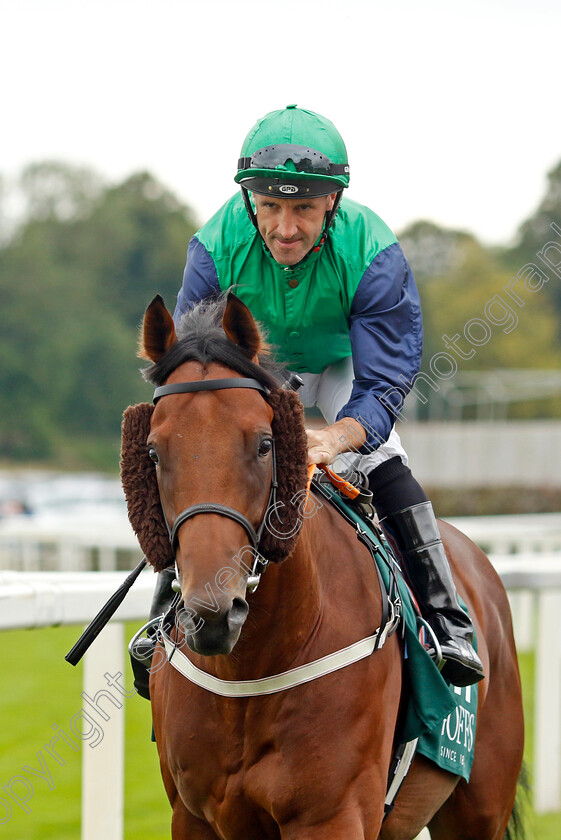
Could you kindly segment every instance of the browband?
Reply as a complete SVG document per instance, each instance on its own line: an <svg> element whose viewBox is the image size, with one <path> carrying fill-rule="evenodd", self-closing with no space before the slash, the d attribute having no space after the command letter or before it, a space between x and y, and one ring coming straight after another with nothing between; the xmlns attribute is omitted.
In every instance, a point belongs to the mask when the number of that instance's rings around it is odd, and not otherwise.
<svg viewBox="0 0 561 840"><path fill-rule="evenodd" d="M251 378L233 378L218 379L198 380L189 382L173 383L157 387L154 392L153 399L154 405L162 397L167 395L207 390L216 390L232 388L248 388L261 391L266 397L271 391L255 379Z"/></svg>

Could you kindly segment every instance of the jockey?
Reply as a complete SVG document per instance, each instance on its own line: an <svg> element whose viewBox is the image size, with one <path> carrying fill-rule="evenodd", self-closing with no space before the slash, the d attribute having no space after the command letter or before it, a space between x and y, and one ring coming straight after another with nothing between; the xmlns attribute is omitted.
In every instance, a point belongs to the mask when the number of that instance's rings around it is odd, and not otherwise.
<svg viewBox="0 0 561 840"><path fill-rule="evenodd" d="M394 426L396 412L390 394L406 394L419 370L422 348L422 321L420 303L412 272L394 234L372 210L342 196L350 181L346 146L334 125L319 114L290 105L259 120L243 142L235 180L242 188L192 237L174 318L178 323L183 313L197 302L233 288L262 325L290 371L298 373L305 383L299 392L305 406L318 406L327 424L322 429L308 429L309 463L332 463L338 456L366 474L379 520L397 547L422 613L439 642L445 662L442 673L449 682L463 687L483 679L483 666L473 647L473 625L461 607L431 504L408 467L408 459Z"/></svg>

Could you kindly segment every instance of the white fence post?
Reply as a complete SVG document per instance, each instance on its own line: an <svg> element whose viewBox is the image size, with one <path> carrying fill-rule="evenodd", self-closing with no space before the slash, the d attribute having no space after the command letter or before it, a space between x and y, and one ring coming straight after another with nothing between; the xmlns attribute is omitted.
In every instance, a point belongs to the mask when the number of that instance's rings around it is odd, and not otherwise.
<svg viewBox="0 0 561 840"><path fill-rule="evenodd" d="M561 656L560 651L561 629L561 590L545 591L538 594L538 634L536 650L535 701L534 724L534 775L535 779L534 802L536 811L540 813L559 810L561 806L561 708L560 704L561 692Z"/></svg>
<svg viewBox="0 0 561 840"><path fill-rule="evenodd" d="M535 608L535 597L532 591L520 590L522 591L509 591L508 594L513 623L513 628L517 649L519 653L527 653L532 651L534 646L535 632L534 624Z"/></svg>
<svg viewBox="0 0 561 840"><path fill-rule="evenodd" d="M82 840L123 840L124 764L124 698L117 690L109 688L105 674L113 678L124 673L124 626L120 622L106 626L85 655L84 666L83 692L92 702L83 701L83 710L95 721L102 733L102 740L94 746L95 741L84 742L82 749ZM121 703L120 708L114 703Z"/></svg>

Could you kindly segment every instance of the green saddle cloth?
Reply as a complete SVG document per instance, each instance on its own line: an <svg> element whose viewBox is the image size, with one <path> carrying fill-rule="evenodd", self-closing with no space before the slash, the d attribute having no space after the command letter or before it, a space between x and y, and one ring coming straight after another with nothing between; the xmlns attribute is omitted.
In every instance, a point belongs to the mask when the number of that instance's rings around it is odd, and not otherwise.
<svg viewBox="0 0 561 840"><path fill-rule="evenodd" d="M401 575L396 576L402 604L402 614L405 630L405 663L408 679L409 699L401 737L404 743L418 738L417 750L443 769L463 777L468 782L473 761L478 690L476 685L460 688L448 684L442 677L434 662L420 642L415 611L412 604L410 592ZM388 544L376 531L352 506L347 503L331 485L322 483L322 488L328 492L334 504L340 509L367 533L379 550L376 555L376 561L387 589L390 584L392 560Z"/></svg>

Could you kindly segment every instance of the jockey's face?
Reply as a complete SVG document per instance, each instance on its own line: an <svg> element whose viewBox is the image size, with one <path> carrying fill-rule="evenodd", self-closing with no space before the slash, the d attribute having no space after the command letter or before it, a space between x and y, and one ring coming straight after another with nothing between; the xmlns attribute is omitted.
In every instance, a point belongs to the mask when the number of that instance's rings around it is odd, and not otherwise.
<svg viewBox="0 0 561 840"><path fill-rule="evenodd" d="M313 198L280 198L276 196L266 196L253 193L258 229L275 260L282 265L291 266L301 261L314 245L323 230L325 214L333 208L336 194Z"/></svg>

